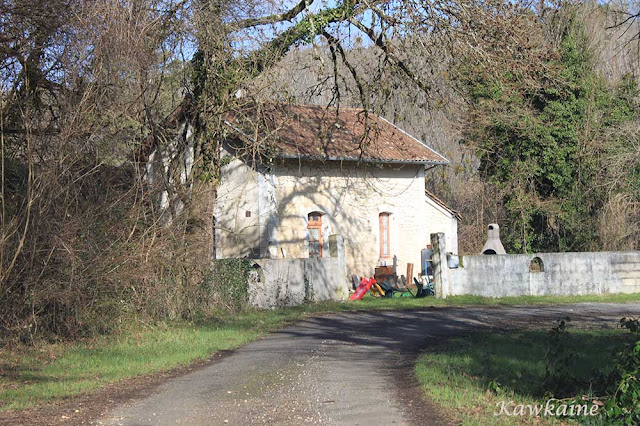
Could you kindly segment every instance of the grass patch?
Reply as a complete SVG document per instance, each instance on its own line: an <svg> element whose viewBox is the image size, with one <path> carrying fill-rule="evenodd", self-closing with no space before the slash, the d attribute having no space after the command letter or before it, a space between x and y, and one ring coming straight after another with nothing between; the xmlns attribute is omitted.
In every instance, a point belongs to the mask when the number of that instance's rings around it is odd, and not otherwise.
<svg viewBox="0 0 640 426"><path fill-rule="evenodd" d="M374 298L367 295L363 300L354 302L329 302L305 305L301 307L264 311L248 310L236 315L220 314L198 323L180 323L135 329L120 335L101 337L79 342L0 348L0 411L24 408L95 390L123 379L164 371L211 357L217 351L234 349L306 316L321 313L423 308L431 306L453 306L570 303L587 302L631 302L640 301L640 295L577 296L569 297L523 297L496 299L471 296L455 296L443 300L432 298Z"/></svg>
<svg viewBox="0 0 640 426"><path fill-rule="evenodd" d="M94 390L123 379L167 370L208 358L215 352L237 348L300 317L301 310L282 310L278 311L252 311L237 315L215 317L198 324L180 323L126 332L122 335L96 338L87 341L62 344L43 344L30 347L7 348L0 350L0 372L2 379L0 386L0 410L19 409Z"/></svg>
<svg viewBox="0 0 640 426"><path fill-rule="evenodd" d="M430 398L447 412L454 412L461 423L467 425L502 424L552 424L568 420L550 417L512 416L493 416L500 401L513 401L517 404L545 404L549 397L543 384L546 370L545 356L550 338L547 330L504 334L490 333L479 333L468 337L452 339L441 344L420 357L415 368L415 373ZM572 330L564 342L569 352L576 354L567 367L570 375L576 378L574 388L570 390L573 395L591 395L591 385L597 382L601 374L610 364L614 350L634 337L619 329L601 330Z"/></svg>
<svg viewBox="0 0 640 426"><path fill-rule="evenodd" d="M346 303L334 302L329 302L307 305L307 312L329 312L352 311L382 310L389 309L393 310L431 307L436 306L490 306L523 305L543 305L585 303L629 303L640 302L640 293L628 294L581 295L571 296L524 296L497 298L467 295L455 296L450 296L445 299L437 299L433 297L418 299L410 297L378 298L367 295L359 301L350 301Z"/></svg>
<svg viewBox="0 0 640 426"><path fill-rule="evenodd" d="M450 296L445 299L437 299L433 297L418 299L409 297L377 298L366 295L362 300L348 303L334 303L310 305L311 310L315 308L319 311L348 311L390 309L402 309L421 308L433 306L493 306L516 305L543 305L585 303L631 303L640 302L640 293L626 294L581 295L561 296L523 296L496 298L468 295Z"/></svg>
<svg viewBox="0 0 640 426"><path fill-rule="evenodd" d="M640 293L633 293L631 294L613 294L591 295L553 296L522 296L498 298L465 295L463 296L451 296L444 300L445 304L449 306L464 305L541 305L560 304L583 303L629 303L640 302Z"/></svg>

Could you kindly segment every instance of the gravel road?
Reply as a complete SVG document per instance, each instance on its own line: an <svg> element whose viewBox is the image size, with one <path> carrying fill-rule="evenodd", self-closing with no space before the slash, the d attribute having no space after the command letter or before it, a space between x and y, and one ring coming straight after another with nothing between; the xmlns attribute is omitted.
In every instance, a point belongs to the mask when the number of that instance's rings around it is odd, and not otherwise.
<svg viewBox="0 0 640 426"><path fill-rule="evenodd" d="M422 310L335 314L311 318L244 347L192 373L171 379L157 388L153 394L117 407L94 423L110 425L221 425L274 424L285 425L318 424L373 425L449 424L451 416L437 411L423 394L413 379L412 370L416 356L431 343L443 338L490 329L512 329L553 325L553 320L570 315L573 326L610 327L623 315L640 315L640 304L581 304L545 307L526 306L458 308L430 308Z"/></svg>

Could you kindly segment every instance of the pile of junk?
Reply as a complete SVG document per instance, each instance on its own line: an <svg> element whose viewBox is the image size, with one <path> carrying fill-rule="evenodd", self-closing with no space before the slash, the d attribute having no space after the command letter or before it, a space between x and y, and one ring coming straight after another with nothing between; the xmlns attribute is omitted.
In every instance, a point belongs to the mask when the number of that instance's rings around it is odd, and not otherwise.
<svg viewBox="0 0 640 426"><path fill-rule="evenodd" d="M433 251L430 245L421 251L421 263L422 269L417 278L413 276L414 265L411 263L407 263L407 268L406 275L398 275L397 270L397 256L393 257L393 266L379 266L375 268L375 272L373 277L359 277L355 274L351 276L352 282L352 292L349 298L351 300L361 300L368 292L374 297L383 297L387 298L398 297L407 297L422 298L435 295L433 281L433 268L432 261Z"/></svg>

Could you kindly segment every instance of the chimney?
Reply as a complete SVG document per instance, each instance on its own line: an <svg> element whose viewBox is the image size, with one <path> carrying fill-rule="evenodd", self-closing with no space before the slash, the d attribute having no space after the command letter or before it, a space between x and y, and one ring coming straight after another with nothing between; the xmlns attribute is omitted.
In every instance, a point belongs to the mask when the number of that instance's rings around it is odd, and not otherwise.
<svg viewBox="0 0 640 426"><path fill-rule="evenodd" d="M499 234L499 225L494 223L488 225L488 237L487 241L482 249L481 254L488 255L503 254L507 254L501 242Z"/></svg>

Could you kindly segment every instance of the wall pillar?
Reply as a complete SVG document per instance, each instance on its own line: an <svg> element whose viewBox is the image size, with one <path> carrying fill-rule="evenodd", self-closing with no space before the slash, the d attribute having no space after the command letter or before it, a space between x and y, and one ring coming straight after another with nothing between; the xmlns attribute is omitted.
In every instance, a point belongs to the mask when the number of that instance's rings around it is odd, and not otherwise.
<svg viewBox="0 0 640 426"><path fill-rule="evenodd" d="M338 284L341 294L342 299L346 299L348 295L348 284L349 280L347 272L346 253L344 239L341 235L336 234L329 237L329 250L331 258L337 258L338 272L337 276L341 278Z"/></svg>
<svg viewBox="0 0 640 426"><path fill-rule="evenodd" d="M449 281L450 277L447 261L445 233L433 233L431 236L431 243L433 251L434 285L435 297L444 299L449 295L450 291Z"/></svg>

